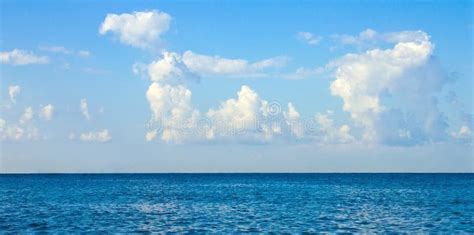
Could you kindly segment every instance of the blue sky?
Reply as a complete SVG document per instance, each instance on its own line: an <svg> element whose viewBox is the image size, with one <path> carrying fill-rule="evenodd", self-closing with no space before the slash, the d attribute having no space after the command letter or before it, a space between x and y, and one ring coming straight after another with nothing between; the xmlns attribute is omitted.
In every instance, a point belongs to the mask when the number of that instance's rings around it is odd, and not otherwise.
<svg viewBox="0 0 474 235"><path fill-rule="evenodd" d="M318 1L221 1L101 1L1 1L0 74L0 172L210 172L273 171L284 172L435 171L448 172L473 171L472 135L473 123L472 114L473 66L472 51L473 9L471 1L342 1L338 2Z"/></svg>

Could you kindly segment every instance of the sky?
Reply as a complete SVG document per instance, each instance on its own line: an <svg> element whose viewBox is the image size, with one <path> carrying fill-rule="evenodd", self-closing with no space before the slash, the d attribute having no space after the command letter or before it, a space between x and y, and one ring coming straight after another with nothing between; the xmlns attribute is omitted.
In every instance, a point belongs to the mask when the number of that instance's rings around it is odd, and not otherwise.
<svg viewBox="0 0 474 235"><path fill-rule="evenodd" d="M147 1L6 1L0 3L0 173L119 172L474 172L473 135L473 1Z"/></svg>

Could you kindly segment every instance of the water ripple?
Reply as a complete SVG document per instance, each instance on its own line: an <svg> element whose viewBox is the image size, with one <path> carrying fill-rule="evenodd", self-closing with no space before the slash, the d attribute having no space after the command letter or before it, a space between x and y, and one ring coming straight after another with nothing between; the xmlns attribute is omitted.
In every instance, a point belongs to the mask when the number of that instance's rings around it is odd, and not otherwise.
<svg viewBox="0 0 474 235"><path fill-rule="evenodd" d="M335 233L398 232L414 233L451 232L473 233L474 196L473 191L474 176L470 174L142 174L118 175L0 175L0 231L11 232L175 232L211 232L328 232Z"/></svg>

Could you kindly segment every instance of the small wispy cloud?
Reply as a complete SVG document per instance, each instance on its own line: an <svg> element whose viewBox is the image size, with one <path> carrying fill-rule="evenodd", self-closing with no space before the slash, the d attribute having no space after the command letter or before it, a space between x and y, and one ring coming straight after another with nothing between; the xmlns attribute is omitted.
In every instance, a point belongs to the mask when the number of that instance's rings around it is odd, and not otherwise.
<svg viewBox="0 0 474 235"><path fill-rule="evenodd" d="M4 64L17 65L43 64L48 64L50 61L49 57L45 56L41 56L37 55L32 52L27 51L20 49L15 49L11 51L0 52L0 63Z"/></svg>
<svg viewBox="0 0 474 235"><path fill-rule="evenodd" d="M34 113L32 107L26 107L24 111L21 117L20 116L20 121L18 121L22 124L26 124L27 123L33 119L33 115Z"/></svg>
<svg viewBox="0 0 474 235"><path fill-rule="evenodd" d="M91 52L86 50L80 50L76 52L78 53L77 54L80 56L85 57L89 57L91 54Z"/></svg>
<svg viewBox="0 0 474 235"><path fill-rule="evenodd" d="M107 129L103 129L102 131L94 132L81 133L80 138L81 141L90 142L106 142L110 141L112 137Z"/></svg>
<svg viewBox="0 0 474 235"><path fill-rule="evenodd" d="M73 53L71 50L69 50L62 46L40 46L39 49L43 51L49 52L60 53L64 54L69 55Z"/></svg>
<svg viewBox="0 0 474 235"><path fill-rule="evenodd" d="M13 86L9 86L8 89L9 98L12 103L16 103L16 99L17 95L21 92L21 90L20 86L16 85L11 85Z"/></svg>
<svg viewBox="0 0 474 235"><path fill-rule="evenodd" d="M74 55L82 57L87 57L91 56L91 52L87 50L77 50L69 49L63 46L40 46L39 49L46 52L57 53L63 54L66 55Z"/></svg>
<svg viewBox="0 0 474 235"><path fill-rule="evenodd" d="M87 100L85 98L80 100L80 108L81 112L85 118L86 120L90 120L90 116L88 106Z"/></svg>
<svg viewBox="0 0 474 235"><path fill-rule="evenodd" d="M425 33L421 31L404 31L396 32L380 33L372 29L368 28L359 33L358 35L336 34L332 35L331 38L340 43L344 45L351 45L360 47L375 46L377 42L397 43L402 42L421 42L429 40L429 36Z"/></svg>
<svg viewBox="0 0 474 235"><path fill-rule="evenodd" d="M111 71L103 69L91 67L85 67L81 69L83 72L90 74L97 75L102 75L110 73Z"/></svg>
<svg viewBox="0 0 474 235"><path fill-rule="evenodd" d="M314 46L319 44L323 38L320 36L314 35L313 33L309 32L298 32L296 36L298 40L299 40L311 46Z"/></svg>

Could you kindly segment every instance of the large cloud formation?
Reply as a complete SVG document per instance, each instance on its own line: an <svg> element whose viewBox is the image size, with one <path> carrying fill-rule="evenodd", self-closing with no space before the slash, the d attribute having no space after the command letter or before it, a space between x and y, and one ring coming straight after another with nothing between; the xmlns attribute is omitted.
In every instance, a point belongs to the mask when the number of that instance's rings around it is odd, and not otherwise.
<svg viewBox="0 0 474 235"><path fill-rule="evenodd" d="M172 18L168 13L156 11L135 12L131 14L108 14L102 24L98 32L103 35L110 32L118 36L120 41L125 44L144 49L153 47L155 43L159 42L162 34L168 31Z"/></svg>
<svg viewBox="0 0 474 235"><path fill-rule="evenodd" d="M397 42L393 48L384 50L380 49L374 49L358 54L349 54L331 64L335 67L335 80L331 83L330 90L333 95L341 97L344 103L343 110L349 112L354 123L363 129L363 139L372 142L397 145L411 145L431 141L437 141L445 138L448 125L442 112L438 109L436 96L443 86L448 80L432 56L434 46L427 34L421 31L406 31L398 33L385 34L384 38ZM370 38L375 37L376 33L372 33Z"/></svg>
<svg viewBox="0 0 474 235"><path fill-rule="evenodd" d="M412 145L443 140L447 135L448 124L446 118L438 108L436 97L448 79L432 55L434 46L427 34L421 31L406 31L395 33L379 34L374 31L361 33L363 40L380 40L395 44L391 49L373 49L357 54L348 54L330 63L326 67L333 70L335 79L330 86L331 93L343 99L343 110L349 112L357 130L362 131L361 139L367 142L394 145ZM149 64L147 68L148 76L152 82L147 92L147 96L155 123L159 120L160 124L146 135L147 140L154 140L160 130L162 140L166 142L179 142L190 139L252 141L270 141L281 137L298 139L305 138L314 139L321 143L349 143L357 140L348 124L336 127L329 115L318 113L310 124L318 127L316 132L308 130L308 125L303 125L293 104L288 104L288 110L274 115L269 115L270 106L268 101L261 99L258 94L245 84L237 94L237 98L223 101L218 109L211 109L203 115L191 105L192 92L186 86L186 82L204 76L239 74L254 74L261 69L278 66L277 60L270 59L253 63L239 59L230 59L196 54L188 50L182 55L165 51L162 58ZM469 133L464 127L456 137Z"/></svg>
<svg viewBox="0 0 474 235"><path fill-rule="evenodd" d="M199 55L186 51L183 56L172 52L164 52L161 58L150 63L147 68L148 76L152 82L148 89L146 96L153 114L150 124L150 130L145 137L148 142L159 136L163 142L174 142L212 140L214 141L236 139L240 141L265 141L278 136L293 136L299 138L303 137L303 132L297 123L299 114L293 105L289 103L287 112L282 112L278 104L273 104L260 98L257 93L247 86L242 86L237 99L230 99L221 103L218 109L210 109L204 116L192 106L192 93L186 86L186 82L211 74L234 74L252 72L276 65L270 60L259 61L251 64L244 60L235 60Z"/></svg>
<svg viewBox="0 0 474 235"><path fill-rule="evenodd" d="M449 80L433 56L434 45L431 41L429 35L422 31L406 31L387 33L379 33L372 29L368 29L355 36L347 35L333 35L334 38L347 45L357 45L359 49L370 48L361 53L348 54L331 62L322 68L312 69L299 68L294 74L272 73L272 70L284 66L289 60L285 57L275 57L253 62L243 59L233 59L195 53L189 50L183 53L163 52L162 57L148 64L137 63L133 67L134 72L146 75L152 81L146 93L152 115L148 132L144 138L148 141L158 138L165 142L180 142L190 140L210 140L267 141L281 138L308 139L323 143L349 143L361 140L366 142L393 145L412 145L440 141L450 136L454 138L461 139L471 135L471 127L467 124L449 135L447 119L438 107L437 96ZM263 99L248 86L243 85L235 98L221 102L220 106L201 113L192 104L192 92L187 87L186 83L204 77L266 77L270 75L279 75L292 79L311 76L332 70L334 78L329 87L332 95L342 98L343 104L342 109L350 114L352 124L336 125L331 116L333 112L317 113L310 122L303 122L294 104L288 103L286 111L282 111L280 106ZM111 32L119 36L121 42L140 48L149 48L160 39L161 35L168 30L172 17L166 13L158 11L150 11L119 15L108 14L100 29L101 34ZM321 39L307 32L300 32L297 37L313 46ZM394 45L387 49L377 48L381 41L383 45ZM270 112L276 109L280 110L276 114Z"/></svg>
<svg viewBox="0 0 474 235"><path fill-rule="evenodd" d="M186 80L199 78L189 71L183 62L181 56L176 53L170 52L164 52L161 58L149 64L146 69L149 78L152 83L147 90L146 95L148 101L153 115L150 121L151 131L146 134L146 140L151 142L157 135L158 129L161 130L161 139L166 142L180 142L184 139L188 139L193 135L189 133L189 129L194 129L195 123L200 113L192 107L191 101L192 93L185 85Z"/></svg>

